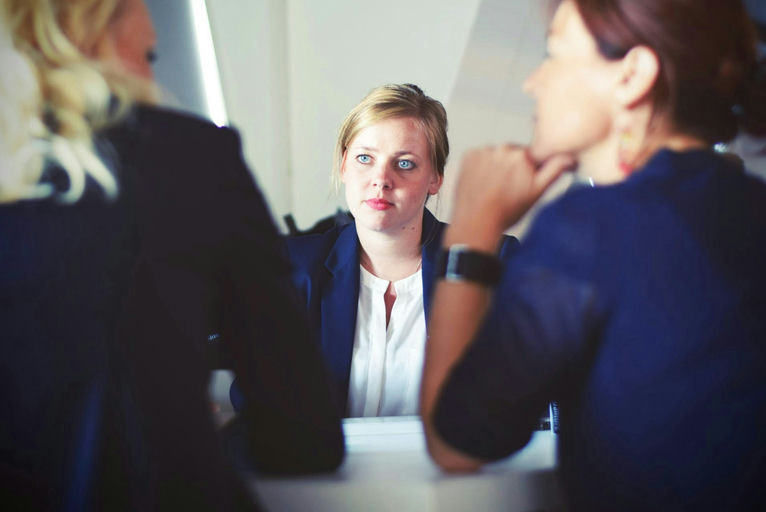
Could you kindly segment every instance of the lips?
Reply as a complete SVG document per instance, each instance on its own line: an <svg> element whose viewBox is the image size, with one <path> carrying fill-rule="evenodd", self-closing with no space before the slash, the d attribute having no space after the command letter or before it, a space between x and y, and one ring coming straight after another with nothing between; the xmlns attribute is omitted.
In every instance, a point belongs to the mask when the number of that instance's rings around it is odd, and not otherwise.
<svg viewBox="0 0 766 512"><path fill-rule="evenodd" d="M385 210L394 206L390 202L383 199L373 198L374 199L369 199L364 202L371 208L378 211Z"/></svg>

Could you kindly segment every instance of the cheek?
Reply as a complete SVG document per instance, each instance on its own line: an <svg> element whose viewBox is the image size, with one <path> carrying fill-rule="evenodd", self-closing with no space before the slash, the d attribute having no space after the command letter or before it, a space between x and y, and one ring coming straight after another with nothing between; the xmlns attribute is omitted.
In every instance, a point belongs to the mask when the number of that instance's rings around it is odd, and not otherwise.
<svg viewBox="0 0 766 512"><path fill-rule="evenodd" d="M357 203L361 194L361 186L359 180L349 172L346 172L341 175L341 180L344 186L344 193L346 201L349 205Z"/></svg>
<svg viewBox="0 0 766 512"><path fill-rule="evenodd" d="M439 187L435 187L431 179L423 180L416 184L412 184L407 188L406 203L411 208L416 209L423 206L428 198L429 194L437 193Z"/></svg>
<svg viewBox="0 0 766 512"><path fill-rule="evenodd" d="M607 109L598 104L597 99L589 102L582 103L562 112L558 122L552 130L552 134L559 139L561 143L577 147L590 145L597 142L608 134L610 123Z"/></svg>
<svg viewBox="0 0 766 512"><path fill-rule="evenodd" d="M113 30L112 37L116 55L122 66L125 70L131 73L147 79L153 79L153 74L151 65L147 59L147 52L153 48L153 40L145 27L141 26L140 20L137 21L135 16L126 18L122 23L118 23Z"/></svg>
<svg viewBox="0 0 766 512"><path fill-rule="evenodd" d="M533 154L538 159L544 159L556 153L574 152L594 144L608 136L611 124L611 109L608 101L609 91L604 88L600 79L584 73L571 75L567 78L550 83L550 87L538 99L538 120L533 147Z"/></svg>
<svg viewBox="0 0 766 512"><path fill-rule="evenodd" d="M138 47L123 46L123 47L118 48L118 55L125 69L134 74L147 79L153 79L153 73L152 68L146 57L146 51Z"/></svg>

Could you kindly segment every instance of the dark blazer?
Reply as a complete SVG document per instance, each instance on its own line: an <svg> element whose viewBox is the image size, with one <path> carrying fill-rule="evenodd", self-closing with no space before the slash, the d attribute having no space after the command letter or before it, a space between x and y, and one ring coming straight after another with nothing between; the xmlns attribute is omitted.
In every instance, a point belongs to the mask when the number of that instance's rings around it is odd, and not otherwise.
<svg viewBox="0 0 766 512"><path fill-rule="evenodd" d="M360 251L355 222L341 227L334 228L322 234L287 238L287 246L290 260L293 267L293 282L304 300L309 317L317 331L316 337L320 340L322 349L331 371L344 414L346 409L359 294L359 267ZM422 232L422 274L424 295L423 299L426 318L429 314L437 260L445 224L440 222L426 209L424 213ZM503 259L510 258L519 245L515 237L504 237L499 255Z"/></svg>
<svg viewBox="0 0 766 512"><path fill-rule="evenodd" d="M485 460L502 458L527 444L540 407L553 398L559 401L563 421L558 438L558 476L569 500L567 511L724 511L763 509L766 498L766 264L766 187L758 178L746 176L741 165L708 150L677 152L658 150L645 166L617 185L577 188L541 210L507 272L510 285L497 288L493 300L501 313L486 322L445 383L435 411L435 426L441 438L460 451Z"/></svg>
<svg viewBox="0 0 766 512"><path fill-rule="evenodd" d="M0 407L6 418L0 427L0 501L5 504L20 502L34 509L223 510L254 508L250 497L224 456L212 418L208 394L207 334L220 332L248 405L226 432L238 432L240 455L258 469L277 472L301 472L333 469L340 464L344 451L341 426L329 378L290 280L277 233L263 199L245 165L237 133L191 117L151 108L138 108L129 119L101 135L98 143L116 164L121 190L118 200L108 203L91 182L82 201L65 207L54 201L26 201L0 206L0 323L3 331L0 349ZM58 181L55 170L47 175L52 182Z"/></svg>

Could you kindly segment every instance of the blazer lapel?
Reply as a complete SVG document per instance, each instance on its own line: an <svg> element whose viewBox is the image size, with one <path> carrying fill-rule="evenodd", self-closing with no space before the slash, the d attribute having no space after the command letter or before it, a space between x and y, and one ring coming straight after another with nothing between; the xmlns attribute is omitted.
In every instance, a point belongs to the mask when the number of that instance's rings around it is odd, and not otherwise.
<svg viewBox="0 0 766 512"><path fill-rule="evenodd" d="M441 245L442 233L445 225L437 220L426 208L424 212L422 232L422 271L424 312L427 320L429 314L431 302L431 296L435 279L436 263Z"/></svg>
<svg viewBox="0 0 766 512"><path fill-rule="evenodd" d="M326 355L338 388L340 402L343 407L342 414L345 415L356 321L359 290L359 247L355 225L351 223L344 228L325 259L325 266L332 276L322 294L321 303L321 320L323 349Z"/></svg>

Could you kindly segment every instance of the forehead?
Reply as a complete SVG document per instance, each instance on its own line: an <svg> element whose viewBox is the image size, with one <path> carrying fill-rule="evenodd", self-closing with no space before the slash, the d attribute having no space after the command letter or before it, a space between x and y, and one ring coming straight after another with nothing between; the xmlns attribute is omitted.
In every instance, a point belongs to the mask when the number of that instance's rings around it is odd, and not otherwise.
<svg viewBox="0 0 766 512"><path fill-rule="evenodd" d="M375 122L361 129L350 142L349 147L356 147L363 146L381 150L388 149L405 150L415 153L425 153L428 149L428 140L422 123L414 117L392 117Z"/></svg>
<svg viewBox="0 0 766 512"><path fill-rule="evenodd" d="M558 7L551 22L548 34L548 41L549 45L559 47L565 47L569 52L578 53L591 53L598 50L594 39L588 30L578 9L572 0L565 0Z"/></svg>

